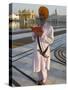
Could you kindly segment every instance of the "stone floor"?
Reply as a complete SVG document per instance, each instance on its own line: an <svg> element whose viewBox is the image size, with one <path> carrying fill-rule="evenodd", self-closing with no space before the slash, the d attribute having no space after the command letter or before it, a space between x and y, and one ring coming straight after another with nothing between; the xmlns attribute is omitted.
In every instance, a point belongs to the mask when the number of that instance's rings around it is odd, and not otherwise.
<svg viewBox="0 0 68 90"><path fill-rule="evenodd" d="M11 85L16 86L32 86L37 85L36 82L38 78L37 73L34 73L32 70L32 64L33 50L33 44L35 43L33 43L23 46L15 48L13 48L12 53L12 58L13 56L12 61L13 61L12 64L13 65L12 70L12 74L13 84ZM66 46L66 36L67 35L64 34L56 36L54 42L51 46L51 57L52 55L51 60L51 68L49 72L48 70L48 78L47 82L48 86L50 83L50 85L55 84L65 84L66 82L66 64L62 62L55 57L54 52L55 50L60 48L63 47L61 46L66 47L65 44ZM11 61L11 56L10 59Z"/></svg>

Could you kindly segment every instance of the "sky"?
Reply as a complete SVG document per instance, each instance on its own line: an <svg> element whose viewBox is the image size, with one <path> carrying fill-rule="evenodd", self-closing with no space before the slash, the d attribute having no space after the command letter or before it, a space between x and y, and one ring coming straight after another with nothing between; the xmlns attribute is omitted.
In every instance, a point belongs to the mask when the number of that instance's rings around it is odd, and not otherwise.
<svg viewBox="0 0 68 90"><path fill-rule="evenodd" d="M30 4L18 3L13 3L12 5L12 9L13 13L17 13L20 8L20 10L27 9L25 10L31 9L29 10L34 10L34 11L38 16L38 8L42 5L39 4ZM45 5L45 4L42 6L46 6L49 10L49 13L50 15L55 13L55 9L57 9L57 13L60 15L66 15L66 6L62 6L50 5Z"/></svg>

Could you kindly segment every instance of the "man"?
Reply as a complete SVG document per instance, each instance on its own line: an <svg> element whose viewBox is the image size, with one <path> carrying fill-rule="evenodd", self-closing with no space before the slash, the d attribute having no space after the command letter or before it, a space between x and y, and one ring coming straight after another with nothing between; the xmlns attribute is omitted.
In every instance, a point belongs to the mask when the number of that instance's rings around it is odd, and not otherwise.
<svg viewBox="0 0 68 90"><path fill-rule="evenodd" d="M38 80L38 84L41 85L45 85L47 81L47 71L50 70L50 57L51 59L50 52L50 44L52 44L54 40L54 32L53 27L46 22L49 14L48 8L47 8L43 6L41 6L38 11L39 12L40 24L41 27L43 31L43 34L42 35L37 37L37 34L33 32L32 37L33 40L35 40L34 47L34 55L33 64L33 68L34 72L37 72L38 74L39 79ZM41 46L41 50L40 48Z"/></svg>

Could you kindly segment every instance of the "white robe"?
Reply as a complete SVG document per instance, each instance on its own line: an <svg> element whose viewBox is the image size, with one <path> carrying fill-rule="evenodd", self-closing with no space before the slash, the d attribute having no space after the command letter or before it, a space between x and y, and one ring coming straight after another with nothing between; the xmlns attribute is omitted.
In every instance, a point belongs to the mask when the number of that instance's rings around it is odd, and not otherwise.
<svg viewBox="0 0 68 90"><path fill-rule="evenodd" d="M33 71L35 72L39 72L40 70L44 70L46 67L48 71L49 69L50 71L50 57L51 59L50 50L50 44L52 44L54 40L54 32L53 27L49 25L46 23L45 23L42 28L43 32L42 36L39 38L41 47L43 52L47 46L49 46L47 51L45 55L49 56L48 57L48 58L43 57L39 52L38 50L39 48L37 41L36 37L35 39L34 37L34 33L32 33L32 39L35 40L34 46L34 50L33 61Z"/></svg>

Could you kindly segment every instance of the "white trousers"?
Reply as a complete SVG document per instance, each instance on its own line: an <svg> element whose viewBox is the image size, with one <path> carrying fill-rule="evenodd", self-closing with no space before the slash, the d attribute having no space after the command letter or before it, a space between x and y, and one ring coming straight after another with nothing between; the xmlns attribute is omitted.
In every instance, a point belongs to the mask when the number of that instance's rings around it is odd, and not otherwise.
<svg viewBox="0 0 68 90"><path fill-rule="evenodd" d="M41 80L45 83L47 79L47 61L48 59L47 58L42 60L41 58L41 64L40 62L41 66L40 64L41 68L40 71L38 73L38 80L40 81Z"/></svg>
<svg viewBox="0 0 68 90"><path fill-rule="evenodd" d="M39 72L38 73L38 80L40 81L41 80L45 83L47 80L47 69L43 70Z"/></svg>
<svg viewBox="0 0 68 90"><path fill-rule="evenodd" d="M40 80L38 81L43 80L44 84L46 82L47 78L47 59L46 62L44 61L41 62L41 67L42 67L40 71L39 70L38 75L39 79L37 80Z"/></svg>

